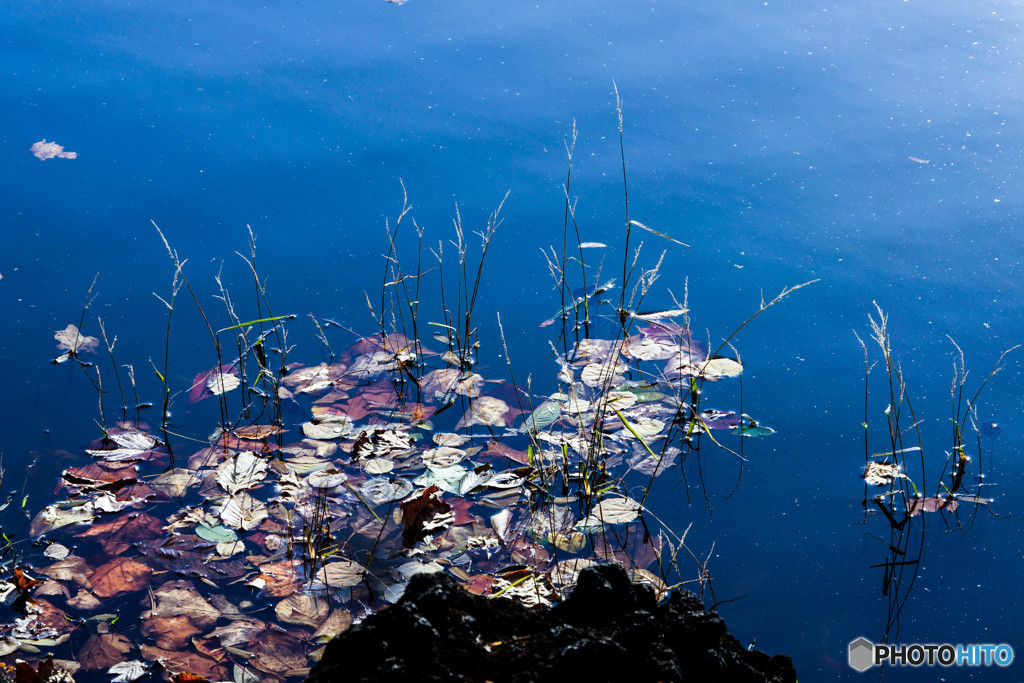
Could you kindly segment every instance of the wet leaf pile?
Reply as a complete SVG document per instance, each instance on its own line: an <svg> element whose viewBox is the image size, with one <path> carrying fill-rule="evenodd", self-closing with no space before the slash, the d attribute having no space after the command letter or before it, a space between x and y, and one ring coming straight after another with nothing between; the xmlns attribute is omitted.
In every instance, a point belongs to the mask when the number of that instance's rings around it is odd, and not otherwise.
<svg viewBox="0 0 1024 683"><path fill-rule="evenodd" d="M45 554L22 553L13 578L0 584L5 601L18 615L2 626L4 661L38 660L50 652L69 679L131 681L150 675L212 681L302 681L331 638L400 598L411 576L446 573L473 594L511 599L529 606L561 602L585 567L616 560L633 579L663 596L674 584L667 570L677 546L667 531L645 520L644 497L656 478L674 470L705 434L717 444L728 435L763 436L772 432L746 415L703 408L692 400L701 384L740 375L743 366L731 358L711 358L687 329L667 319L652 320L623 339L585 339L557 359L560 390L540 398L501 379L486 379L460 358L438 356L399 334L364 337L328 363L290 366L273 385L269 400L282 415L219 428L199 446L136 422L125 422L85 448L82 461L62 472L59 500L37 512L30 529ZM193 405L208 400L227 406L258 386L241 360L200 372L184 391ZM68 357L89 349L96 341L70 326L56 337Z"/></svg>

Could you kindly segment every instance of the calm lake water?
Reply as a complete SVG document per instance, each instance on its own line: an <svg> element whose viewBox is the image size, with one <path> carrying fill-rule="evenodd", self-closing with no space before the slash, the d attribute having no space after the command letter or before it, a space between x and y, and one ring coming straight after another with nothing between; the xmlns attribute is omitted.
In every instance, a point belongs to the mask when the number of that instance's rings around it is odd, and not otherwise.
<svg viewBox="0 0 1024 683"><path fill-rule="evenodd" d="M1015 2L804 2L490 3L428 0L289 3L278 7L235 2L154 4L98 1L56 3L0 2L0 156L0 265L3 489L19 492L3 527L26 537L21 495L32 513L52 501L58 476L98 434L96 395L72 364L54 367L54 331L79 322L89 285L97 277L83 331L99 337L97 315L116 339L117 362L135 365L142 401L161 400L151 361L161 364L168 294L174 272L152 220L188 262L189 279L213 310L218 272L244 308L253 300L248 268L233 252L248 253L248 224L257 236L257 260L276 313L295 313L292 358L314 364L326 356L306 315L311 312L368 335L374 328L363 292L378 302L388 225L402 210L403 185L428 246L452 239L456 206L468 231L480 230L508 191L501 225L486 261L477 310L483 375L508 377L495 314L500 313L518 380L531 374L542 395L556 387L547 330L536 327L560 306L541 250L562 245L568 139L578 129L571 190L582 240L608 244L604 276L620 278L625 221L615 88L621 96L630 217L691 245L685 248L643 232L642 264L668 251L646 308L666 308L688 288L693 330L716 345L783 287L818 280L758 317L733 340L744 361L743 410L778 433L745 442L741 485L736 457L709 449L701 453L711 512L690 479L690 500L678 472L660 478L648 505L704 556L725 618L740 641L793 657L802 681L854 679L845 659L850 640L883 637L888 601L882 592L888 526L879 515L864 521L864 354L855 334L868 341L875 302L884 309L923 436L931 491L950 448L955 341L965 353L971 396L1004 350L1024 341L1021 161L1024 111L1024 6ZM901 615L898 643L1009 643L1024 657L1024 617L1020 612L1024 350L1015 352L976 403L978 422L999 422L1001 435L980 437L988 498L969 531L950 531L938 514L928 515L920 570ZM172 338L173 379L180 386L213 364L201 319L183 304ZM1022 680L1021 663L1002 669L887 669L888 680ZM871 452L887 450L882 372L875 366L868 420ZM40 161L28 149L43 138L78 156ZM712 407L736 409L736 384L707 390ZM436 286L425 282L420 311L437 320ZM356 337L332 327L332 342L342 349ZM405 254L412 254L413 227L405 224Z"/></svg>

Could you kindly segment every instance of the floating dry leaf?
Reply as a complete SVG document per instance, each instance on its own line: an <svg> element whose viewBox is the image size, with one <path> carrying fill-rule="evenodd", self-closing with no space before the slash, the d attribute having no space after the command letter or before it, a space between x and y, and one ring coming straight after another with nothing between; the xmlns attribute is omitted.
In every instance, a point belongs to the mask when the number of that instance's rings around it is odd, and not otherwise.
<svg viewBox="0 0 1024 683"><path fill-rule="evenodd" d="M503 401L497 398L488 396L481 396L470 402L469 408L456 425L457 430L475 425L490 426L506 426L505 417L509 410L509 406Z"/></svg>
<svg viewBox="0 0 1024 683"><path fill-rule="evenodd" d="M348 560L342 560L328 563L319 569L315 574L315 578L329 588L348 587L357 585L362 581L365 568L358 563Z"/></svg>
<svg viewBox="0 0 1024 683"><path fill-rule="evenodd" d="M96 671L106 669L124 660L123 655L130 651L131 645L128 639L120 634L93 634L79 652L77 658L84 671Z"/></svg>
<svg viewBox="0 0 1024 683"><path fill-rule="evenodd" d="M190 487L198 486L202 480L202 475L197 472L182 468L175 469L165 472L148 481L149 486L173 498L183 496Z"/></svg>
<svg viewBox="0 0 1024 683"><path fill-rule="evenodd" d="M680 351L679 342L668 339L652 338L645 335L635 335L626 339L623 349L623 353L637 360L645 361L656 360L666 360L672 357Z"/></svg>
<svg viewBox="0 0 1024 683"><path fill-rule="evenodd" d="M157 538L163 535L164 522L146 513L127 513L119 515L107 522L97 522L93 524L86 530L75 535L80 538L95 538L101 545L108 555L116 555L123 552L137 542Z"/></svg>
<svg viewBox="0 0 1024 683"><path fill-rule="evenodd" d="M877 486L884 486L890 484L894 478L906 478L906 475L901 472L899 465L881 462L869 462L866 466L862 476L867 484Z"/></svg>
<svg viewBox="0 0 1024 683"><path fill-rule="evenodd" d="M352 615L347 611L343 609L335 609L313 634L313 639L318 642L326 642L350 628L353 622Z"/></svg>
<svg viewBox="0 0 1024 683"><path fill-rule="evenodd" d="M219 611L203 598L191 582L184 580L175 580L166 582L152 592L157 601L157 605L152 609L143 613L143 618L158 617L170 617L185 616L200 628L204 630L214 625L219 617Z"/></svg>
<svg viewBox="0 0 1024 683"><path fill-rule="evenodd" d="M43 140L33 143L30 150L35 157L41 160L47 160L56 158L72 160L77 158L77 152L65 151L64 147L54 142L49 142L44 138Z"/></svg>
<svg viewBox="0 0 1024 683"><path fill-rule="evenodd" d="M299 593L287 597L278 603L275 608L275 612L279 620L287 623L303 625L317 628L327 617L330 608L328 600L309 593Z"/></svg>
<svg viewBox="0 0 1024 683"><path fill-rule="evenodd" d="M594 508L590 516L581 521L577 526L579 530L587 533L601 528L603 524L623 524L631 522L639 516L640 504L632 499L617 496L603 499Z"/></svg>
<svg viewBox="0 0 1024 683"><path fill-rule="evenodd" d="M98 598L107 598L140 590L148 586L152 570L148 566L125 557L117 557L96 568L89 578L92 585L92 591Z"/></svg>
<svg viewBox="0 0 1024 683"><path fill-rule="evenodd" d="M459 447L467 443L470 439L469 435L458 434L447 432L439 432L432 435L432 440L437 446L444 447Z"/></svg>
<svg viewBox="0 0 1024 683"><path fill-rule="evenodd" d="M221 372L211 375L206 382L206 389L214 395L219 395L235 389L239 387L241 383L240 379L234 374Z"/></svg>
<svg viewBox="0 0 1024 683"><path fill-rule="evenodd" d="M64 362L76 354L84 352L90 352L94 353L99 343L98 339L94 337L82 335L74 324L69 324L65 329L56 331L54 338L58 341L57 349L66 351L53 361L59 363Z"/></svg>
<svg viewBox="0 0 1024 683"><path fill-rule="evenodd" d="M221 463L217 471L217 483L230 494L234 494L240 491L257 487L266 476L267 462L252 451L243 451Z"/></svg>
<svg viewBox="0 0 1024 683"><path fill-rule="evenodd" d="M307 422L302 425L303 434L310 439L328 440L335 439L348 435L352 431L351 423L343 423L333 422L319 423Z"/></svg>
<svg viewBox="0 0 1024 683"><path fill-rule="evenodd" d="M220 518L226 527L233 529L251 530L257 528L268 515L267 506L261 501L246 493L231 497L220 507Z"/></svg>
<svg viewBox="0 0 1024 683"><path fill-rule="evenodd" d="M348 475L332 466L311 472L307 478L307 481L311 487L322 489L332 489L343 485L348 479Z"/></svg>
<svg viewBox="0 0 1024 683"><path fill-rule="evenodd" d="M424 464L430 467L446 467L461 462L467 453L462 449L450 447L439 447L422 452L421 456Z"/></svg>
<svg viewBox="0 0 1024 683"><path fill-rule="evenodd" d="M613 386L621 383L620 375L628 369L627 365L616 359L614 363L605 361L590 363L584 367L580 374L580 380L586 385L590 387L596 387L603 386L610 381Z"/></svg>
<svg viewBox="0 0 1024 683"><path fill-rule="evenodd" d="M261 441L280 434L286 430L277 425L264 425L254 424L234 429L232 433L239 438L247 440L254 440Z"/></svg>
<svg viewBox="0 0 1024 683"><path fill-rule="evenodd" d="M108 669L107 674L115 676L110 683L128 683L143 677L147 672L147 667L143 662L136 660L120 662L112 666Z"/></svg>
<svg viewBox="0 0 1024 683"><path fill-rule="evenodd" d="M90 501L76 501L72 503L55 503L48 506L39 512L33 520L30 529L31 535L37 536L62 527L75 524L89 523L95 519L95 509Z"/></svg>
<svg viewBox="0 0 1024 683"><path fill-rule="evenodd" d="M394 469L394 464L392 461L385 458L372 458L367 460L363 461L363 469L367 474L376 475L381 475L390 472Z"/></svg>
<svg viewBox="0 0 1024 683"><path fill-rule="evenodd" d="M407 497L413 490L413 484L406 479L398 478L390 479L381 477L366 480L360 487L360 493L366 501L374 505L379 505Z"/></svg>

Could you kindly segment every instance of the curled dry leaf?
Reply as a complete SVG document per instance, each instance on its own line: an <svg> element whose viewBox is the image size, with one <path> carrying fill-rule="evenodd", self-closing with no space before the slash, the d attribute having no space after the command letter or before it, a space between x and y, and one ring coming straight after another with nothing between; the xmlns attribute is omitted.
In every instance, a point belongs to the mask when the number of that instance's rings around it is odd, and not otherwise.
<svg viewBox="0 0 1024 683"><path fill-rule="evenodd" d="M879 462L869 462L866 467L863 476L867 484L877 486L886 486L895 478L906 478L906 475L901 472L899 465L895 464Z"/></svg>
<svg viewBox="0 0 1024 683"><path fill-rule="evenodd" d="M35 157L43 161L55 158L72 160L77 158L77 152L65 151L64 147L54 142L49 142L45 139L34 143L29 149Z"/></svg>
<svg viewBox="0 0 1024 683"><path fill-rule="evenodd" d="M440 499L438 486L429 486L417 497L402 503L401 507L403 530L403 546L410 549L432 532L451 525L453 518L450 505Z"/></svg>
<svg viewBox="0 0 1024 683"><path fill-rule="evenodd" d="M111 434L110 439L117 447L113 449L99 450L85 450L90 455L110 462L144 460L152 451L160 445L159 440L152 436L141 432L127 432L118 434Z"/></svg>

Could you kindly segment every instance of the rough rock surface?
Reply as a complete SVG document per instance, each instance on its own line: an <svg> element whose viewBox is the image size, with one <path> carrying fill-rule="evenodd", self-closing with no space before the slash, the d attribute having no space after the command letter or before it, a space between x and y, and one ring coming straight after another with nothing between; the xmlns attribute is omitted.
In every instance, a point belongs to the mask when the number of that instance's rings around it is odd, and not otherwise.
<svg viewBox="0 0 1024 683"><path fill-rule="evenodd" d="M574 591L564 602L552 608L526 608L512 600L483 598L464 591L454 579L443 574L414 576L398 604L372 616L330 642L320 663L312 670L307 683L354 681L485 681L503 682L552 681L655 681L796 682L796 672L789 657L744 650L717 614L706 612L696 595L681 589L659 605L649 588L632 584L623 569L615 564L584 570Z"/></svg>

